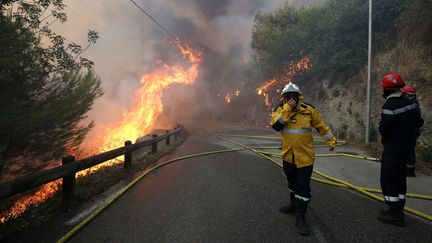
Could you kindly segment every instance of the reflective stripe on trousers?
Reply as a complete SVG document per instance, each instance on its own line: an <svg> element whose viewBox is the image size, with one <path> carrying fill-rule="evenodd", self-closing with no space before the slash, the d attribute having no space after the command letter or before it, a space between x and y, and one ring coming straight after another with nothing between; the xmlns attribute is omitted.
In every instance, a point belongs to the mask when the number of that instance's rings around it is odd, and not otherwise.
<svg viewBox="0 0 432 243"><path fill-rule="evenodd" d="M399 194L399 196L398 197L388 196L384 196L384 199L387 201L392 202L396 202L402 200L406 199L405 198L405 195Z"/></svg>

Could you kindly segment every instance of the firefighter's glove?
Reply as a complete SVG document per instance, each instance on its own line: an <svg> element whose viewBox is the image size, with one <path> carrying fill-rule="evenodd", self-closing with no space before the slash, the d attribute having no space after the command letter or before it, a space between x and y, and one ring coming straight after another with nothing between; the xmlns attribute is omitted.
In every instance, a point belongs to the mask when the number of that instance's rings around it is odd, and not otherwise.
<svg viewBox="0 0 432 243"><path fill-rule="evenodd" d="M336 148L337 140L335 136L332 137L327 140L328 145L330 146L329 150L332 151Z"/></svg>

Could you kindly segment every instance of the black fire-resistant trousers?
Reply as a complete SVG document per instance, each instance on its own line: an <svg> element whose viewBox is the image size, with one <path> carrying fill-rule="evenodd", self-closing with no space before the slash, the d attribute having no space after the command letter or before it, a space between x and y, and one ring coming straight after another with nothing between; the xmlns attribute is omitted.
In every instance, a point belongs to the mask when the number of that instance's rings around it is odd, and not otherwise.
<svg viewBox="0 0 432 243"><path fill-rule="evenodd" d="M406 175L406 160L407 156L399 158L394 158L382 156L381 167L380 182L384 197L387 202L396 202L402 200L400 199L405 199L405 195L407 190Z"/></svg>
<svg viewBox="0 0 432 243"><path fill-rule="evenodd" d="M283 166L284 172L287 178L288 184L288 189L292 192L294 192L296 198L300 199L300 200L308 202L310 200L311 196L310 181L313 169L313 165L300 168L297 168L295 164L283 161Z"/></svg>
<svg viewBox="0 0 432 243"><path fill-rule="evenodd" d="M410 149L409 155L407 160L406 167L409 168L415 168L416 156L415 148L416 149L415 143Z"/></svg>

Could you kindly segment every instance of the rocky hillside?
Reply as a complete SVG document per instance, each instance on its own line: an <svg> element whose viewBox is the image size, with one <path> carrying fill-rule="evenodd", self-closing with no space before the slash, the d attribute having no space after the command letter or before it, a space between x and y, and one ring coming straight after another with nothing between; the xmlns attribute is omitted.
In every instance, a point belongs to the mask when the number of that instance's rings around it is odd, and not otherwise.
<svg viewBox="0 0 432 243"><path fill-rule="evenodd" d="M380 111L384 100L381 95L382 91L380 84L380 80L387 72L392 71L400 73L405 79L406 83L411 83L417 85L417 95L422 111L422 115L425 122L419 141L419 149L425 156L430 155L432 149L430 145L432 140L432 69L432 59L431 54L420 47L406 45L402 43L389 52L380 54L374 57L372 87L372 108L371 140L379 141L379 134L377 130L380 118ZM318 108L329 122L339 138L345 139L346 138L360 142L364 141L365 131L366 105L366 81L367 79L366 70L348 80L342 84L331 84L327 79L320 82L315 82L319 87L308 86L305 90L305 95L312 103L317 105Z"/></svg>

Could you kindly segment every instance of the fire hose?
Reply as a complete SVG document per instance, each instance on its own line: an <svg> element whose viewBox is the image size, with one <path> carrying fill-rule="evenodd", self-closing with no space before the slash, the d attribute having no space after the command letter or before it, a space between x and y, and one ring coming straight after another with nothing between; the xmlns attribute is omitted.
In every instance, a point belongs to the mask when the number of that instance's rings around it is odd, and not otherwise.
<svg viewBox="0 0 432 243"><path fill-rule="evenodd" d="M270 156L274 157L278 154L274 154L258 150L256 149L275 149L279 146L269 146L251 147L229 139L213 133L210 133L219 138L240 146L239 148L233 148L200 153L183 156L172 159L153 166L147 169L140 175L127 185L116 193L108 200L61 238L56 242L59 243L65 242L100 214L104 210L112 204L141 179L150 173L159 168L174 162L191 158L215 154L233 152L243 150L249 150L281 167L283 166L271 158ZM355 186L347 182L326 175L314 169L315 173L327 179L325 180L313 177L311 179L315 181L331 185L354 189L359 192L372 198L383 202L383 199L369 192L382 193L380 190ZM404 210L428 220L432 222L432 216L426 214L410 208L405 207ZM432 196L417 194L407 194L408 197L412 197L429 200L432 200Z"/></svg>
<svg viewBox="0 0 432 243"><path fill-rule="evenodd" d="M269 140L274 140L279 141L281 140L280 137L274 136L261 136L253 135L235 134L218 134L222 136L237 137L250 138L254 139ZM340 145L346 144L346 141L342 140L338 140L337 143ZM314 139L314 141L325 142L325 140L321 139ZM215 133L211 133L207 132L206 134L213 134Z"/></svg>
<svg viewBox="0 0 432 243"><path fill-rule="evenodd" d="M357 156L349 154L339 153L335 154L316 154L315 158L316 157L351 157L360 159L369 160L376 161L374 160L376 159L362 156ZM328 181L324 181L321 179L314 177L312 177L312 181L313 180L320 182L331 184L337 186L346 188L350 188L346 185L341 183L335 182L331 182L335 180ZM432 196L419 194L407 193L406 196L408 197L415 198L419 199L432 200ZM358 186L357 187L366 191L369 192L379 193L382 194L382 191L378 189L362 187ZM263 154L270 155L270 157L281 158L281 155L279 154L262 151L258 151ZM319 175L323 174L317 170L313 170ZM283 166L279 163L278 164L279 166Z"/></svg>
<svg viewBox="0 0 432 243"><path fill-rule="evenodd" d="M313 172L331 181L341 184L345 185L347 187L359 192L363 194L379 201L384 202L384 199L373 194L365 190L360 187L353 185L349 183L332 177L325 174L314 169ZM248 146L232 140L213 133L213 135L219 138L240 146L246 148L267 159L279 166L282 167L282 165L263 153L253 148ZM408 207L404 207L404 210L418 216L428 220L432 222L432 216ZM422 195L420 195L428 199L430 198L430 196Z"/></svg>

